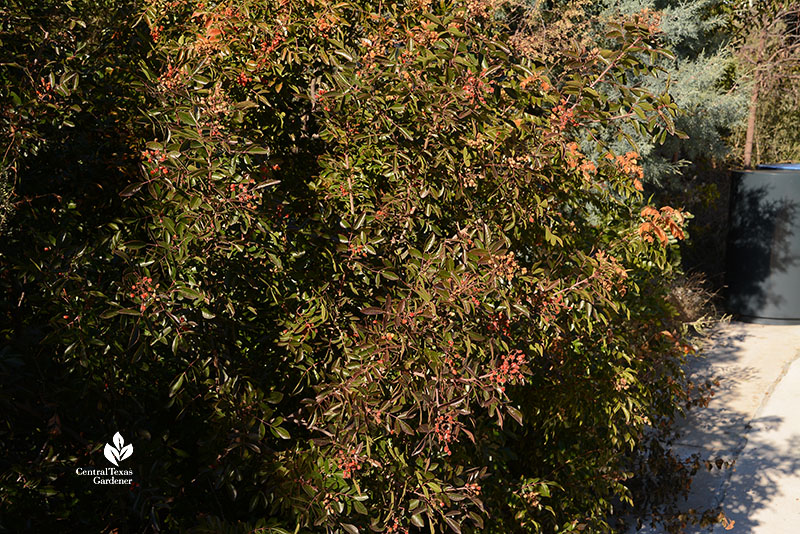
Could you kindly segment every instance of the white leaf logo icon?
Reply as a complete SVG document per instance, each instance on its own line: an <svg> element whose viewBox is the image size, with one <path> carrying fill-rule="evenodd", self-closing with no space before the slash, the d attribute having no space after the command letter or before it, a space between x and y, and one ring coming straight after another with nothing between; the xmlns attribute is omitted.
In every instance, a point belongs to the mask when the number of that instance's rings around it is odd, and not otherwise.
<svg viewBox="0 0 800 534"><path fill-rule="evenodd" d="M118 462L123 460L131 456L133 452L133 448L132 444L124 445L124 438L117 432L112 439L114 446L110 444L106 444L104 450L104 455L114 466L119 466Z"/></svg>

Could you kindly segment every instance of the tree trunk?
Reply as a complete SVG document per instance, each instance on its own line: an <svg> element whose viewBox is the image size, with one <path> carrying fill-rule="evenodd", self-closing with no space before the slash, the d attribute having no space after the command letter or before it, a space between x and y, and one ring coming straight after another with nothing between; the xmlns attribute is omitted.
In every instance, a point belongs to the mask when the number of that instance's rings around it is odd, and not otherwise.
<svg viewBox="0 0 800 534"><path fill-rule="evenodd" d="M745 168L749 168L751 165L751 161L754 138L755 132L759 84L759 80L756 80L753 86L750 101L746 135L744 151L743 164Z"/></svg>
<svg viewBox="0 0 800 534"><path fill-rule="evenodd" d="M757 129L754 133L754 142L755 160L752 164L757 167L761 162L762 160L761 156L759 139ZM758 124L758 118L757 121Z"/></svg>

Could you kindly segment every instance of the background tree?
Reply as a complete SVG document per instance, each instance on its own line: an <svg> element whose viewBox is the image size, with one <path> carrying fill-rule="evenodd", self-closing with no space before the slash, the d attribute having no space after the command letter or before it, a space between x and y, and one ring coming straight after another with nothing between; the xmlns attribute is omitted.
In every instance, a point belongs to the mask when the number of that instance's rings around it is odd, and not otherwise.
<svg viewBox="0 0 800 534"><path fill-rule="evenodd" d="M769 111L779 112L788 110L790 117L794 109L788 103L797 102L796 94L800 78L800 6L795 2L772 1L768 2L741 2L733 13L733 23L740 40L737 56L742 69L741 75L749 81L750 90L747 121L743 150L742 164L750 168L758 131L757 120L760 114L766 118ZM764 149L766 153L770 153L768 146L775 146L774 153L781 154L781 149L775 145L788 141L782 135L780 141L766 142ZM795 142L788 145L797 146L796 137Z"/></svg>
<svg viewBox="0 0 800 534"><path fill-rule="evenodd" d="M800 162L800 137L795 126L800 118L800 85L796 74L789 74L774 80L769 92L763 92L758 102L758 110L755 122L756 126L753 136L753 148L751 164L786 162ZM742 154L742 146L746 133L746 128L735 129L734 146L738 148L737 153Z"/></svg>

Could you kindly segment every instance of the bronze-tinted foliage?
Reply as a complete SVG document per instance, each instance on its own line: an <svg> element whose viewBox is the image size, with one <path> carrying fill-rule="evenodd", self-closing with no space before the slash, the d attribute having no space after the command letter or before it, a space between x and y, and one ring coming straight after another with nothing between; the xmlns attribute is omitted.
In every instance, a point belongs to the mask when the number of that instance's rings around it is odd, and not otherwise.
<svg viewBox="0 0 800 534"><path fill-rule="evenodd" d="M305 0L205 2L157 0L142 10L149 52L135 66L139 102L126 125L139 176L122 187L103 190L123 201L93 232L89 249L63 245L81 237L79 217L58 236L45 223L31 230L40 241L53 234L47 255L17 262L10 272L26 285L7 284L7 317L23 291L38 304L29 319L6 331L9 357L24 360L34 319L46 339L35 351L55 385L25 401L50 407L94 445L119 430L134 445L137 483L125 508L94 519L84 511L110 506L110 496L92 495L92 504L67 479L74 465L103 461L73 435L34 433L36 449L51 444L45 459L22 452L13 472L42 480L46 462L56 482L22 486L10 476L1 480L22 517L21 499L50 506L67 521L88 521L93 527L211 531L322 532L490 531L497 532L605 531L612 505L632 500L627 483L646 426L663 426L686 398L680 362L685 348L664 298L675 265L674 243L684 235L680 210L644 207L635 152L592 161L578 149L595 127L628 120L657 137L671 128L676 109L670 98L625 85L629 73L647 74L657 54L648 17L617 21L608 28L609 49L576 49L553 71L529 49L520 54L509 37L522 31L515 6L503 1L334 2ZM69 508L54 484L69 485L79 504ZM44 208L31 206L29 221Z"/></svg>

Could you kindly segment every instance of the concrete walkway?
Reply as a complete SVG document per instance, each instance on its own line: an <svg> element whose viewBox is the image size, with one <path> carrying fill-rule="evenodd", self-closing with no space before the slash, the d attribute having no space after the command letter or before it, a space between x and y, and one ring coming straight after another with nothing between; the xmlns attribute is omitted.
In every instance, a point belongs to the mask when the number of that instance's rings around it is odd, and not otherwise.
<svg viewBox="0 0 800 534"><path fill-rule="evenodd" d="M707 528L691 527L685 533L800 534L800 359L800 326L759 325L734 322L718 326L712 335L712 344L690 362L690 374L698 379L719 379L717 391L707 407L694 409L688 418L678 423L680 435L674 448L679 456L687 458L697 452L702 460L735 460L734 468L698 471L688 500L680 508L708 509L720 505L727 516L735 522L729 531L719 525Z"/></svg>

